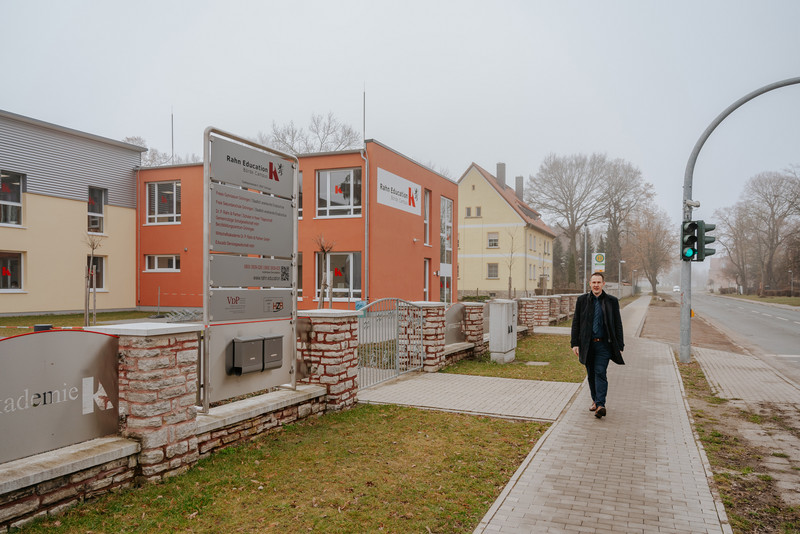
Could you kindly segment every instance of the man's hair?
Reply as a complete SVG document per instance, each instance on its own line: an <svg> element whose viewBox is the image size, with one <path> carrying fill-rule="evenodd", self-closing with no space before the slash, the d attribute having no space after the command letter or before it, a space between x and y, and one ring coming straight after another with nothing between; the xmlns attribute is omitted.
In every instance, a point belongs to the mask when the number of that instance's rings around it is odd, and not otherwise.
<svg viewBox="0 0 800 534"><path fill-rule="evenodd" d="M605 281L604 273L597 271L599 272L594 272L590 277L591 280L591 277L597 276L601 277L602 280Z"/></svg>

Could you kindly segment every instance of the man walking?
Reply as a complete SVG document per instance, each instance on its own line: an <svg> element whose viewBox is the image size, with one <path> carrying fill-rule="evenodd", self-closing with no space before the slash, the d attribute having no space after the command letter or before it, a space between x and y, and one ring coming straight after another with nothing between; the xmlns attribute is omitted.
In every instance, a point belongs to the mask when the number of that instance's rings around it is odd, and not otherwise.
<svg viewBox="0 0 800 534"><path fill-rule="evenodd" d="M619 300L615 297L604 292L605 281L603 272L594 272L590 278L590 292L582 295L577 299L571 330L571 344L573 352L578 356L581 364L585 365L593 404L589 409L595 412L595 417L600 418L606 415L606 398L608 389L607 368L610 360L620 365L624 364L622 353L624 349L623 327L620 313Z"/></svg>

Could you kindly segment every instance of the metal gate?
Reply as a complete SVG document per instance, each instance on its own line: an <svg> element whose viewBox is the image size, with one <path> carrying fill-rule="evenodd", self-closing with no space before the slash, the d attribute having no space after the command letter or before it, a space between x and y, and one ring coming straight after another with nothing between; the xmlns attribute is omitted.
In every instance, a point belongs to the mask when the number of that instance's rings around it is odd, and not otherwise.
<svg viewBox="0 0 800 534"><path fill-rule="evenodd" d="M395 378L406 372L420 370L424 362L423 343L423 328L424 318L421 307L403 300L390 298L378 300L359 310L358 327L358 387L361 389L370 387L387 380Z"/></svg>

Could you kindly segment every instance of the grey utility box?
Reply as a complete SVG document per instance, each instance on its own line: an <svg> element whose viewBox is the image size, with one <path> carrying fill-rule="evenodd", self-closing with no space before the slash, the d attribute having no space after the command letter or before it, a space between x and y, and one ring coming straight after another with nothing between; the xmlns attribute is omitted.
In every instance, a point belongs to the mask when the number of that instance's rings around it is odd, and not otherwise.
<svg viewBox="0 0 800 534"><path fill-rule="evenodd" d="M489 348L491 360L500 363L508 363L514 361L517 342L517 302L512 300L494 299L489 302L490 327L489 332Z"/></svg>
<svg viewBox="0 0 800 534"><path fill-rule="evenodd" d="M260 336L255 337L235 337L233 340L233 358L231 374L239 376L243 374L255 372L261 372L264 368L263 354L264 352L264 338Z"/></svg>
<svg viewBox="0 0 800 534"><path fill-rule="evenodd" d="M282 368L283 352L283 336L279 335L274 335L264 337L263 360L263 370Z"/></svg>

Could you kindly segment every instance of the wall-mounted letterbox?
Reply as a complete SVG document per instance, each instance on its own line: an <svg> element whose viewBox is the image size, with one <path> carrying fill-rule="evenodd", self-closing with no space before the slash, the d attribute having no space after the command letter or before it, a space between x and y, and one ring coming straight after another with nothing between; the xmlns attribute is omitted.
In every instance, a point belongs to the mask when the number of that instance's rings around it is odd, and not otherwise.
<svg viewBox="0 0 800 534"><path fill-rule="evenodd" d="M278 335L267 336L235 337L229 347L227 368L229 375L241 376L243 374L259 372L266 370L281 368L283 363L283 335Z"/></svg>
<svg viewBox="0 0 800 534"><path fill-rule="evenodd" d="M246 373L259 372L263 370L263 354L264 338L260 336L255 337L237 337L233 339L232 348L233 353L231 373L239 376Z"/></svg>
<svg viewBox="0 0 800 534"><path fill-rule="evenodd" d="M263 354L264 370L280 368L282 366L283 354L283 336L279 335L274 335L264 337L264 350Z"/></svg>

